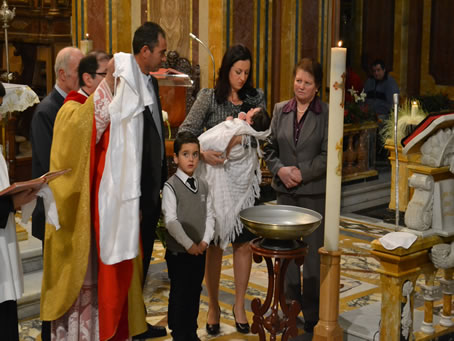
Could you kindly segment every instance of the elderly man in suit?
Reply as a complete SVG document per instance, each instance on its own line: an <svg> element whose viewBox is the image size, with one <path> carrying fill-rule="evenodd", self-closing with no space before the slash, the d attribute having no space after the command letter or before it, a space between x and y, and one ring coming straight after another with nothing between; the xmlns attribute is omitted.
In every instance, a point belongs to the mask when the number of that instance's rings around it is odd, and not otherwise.
<svg viewBox="0 0 454 341"><path fill-rule="evenodd" d="M322 81L322 69L320 64L312 59L304 58L296 66L294 70L294 98L275 105L271 126L271 134L265 149L267 166L273 174L272 188L277 192L277 203L303 207L325 214L326 169L327 155L328 125L328 105L322 102L317 94ZM320 257L317 250L323 245L324 233L324 226L323 221L318 229L304 239L308 246L308 253L303 266L303 289L301 293L300 269L294 262L290 263L286 276L286 298L300 302L304 317L304 330L311 333L319 318L320 268Z"/></svg>
<svg viewBox="0 0 454 341"><path fill-rule="evenodd" d="M71 91L76 91L79 89L78 66L80 61L84 55L78 48L72 47L64 47L57 55L54 68L56 76L56 83L53 89L37 106L32 119L31 126L30 137L32 148L32 175L34 178L42 175L49 171L50 159L50 153L52 141L54 123L57 113L61 107L67 94ZM44 241L45 218L43 201L39 197L32 218L32 235L40 240ZM43 341L50 340L50 324L43 322L42 331L42 337Z"/></svg>
<svg viewBox="0 0 454 341"><path fill-rule="evenodd" d="M61 107L67 94L71 91L75 91L79 90L78 66L80 61L84 55L78 48L72 47L64 47L57 55L55 63L56 84L53 89L41 102L36 108L33 117L31 125L32 161L32 174L34 178L46 173L49 169L50 150L52 141L54 123L58 111ZM43 239L43 230L34 231L33 235L40 239Z"/></svg>

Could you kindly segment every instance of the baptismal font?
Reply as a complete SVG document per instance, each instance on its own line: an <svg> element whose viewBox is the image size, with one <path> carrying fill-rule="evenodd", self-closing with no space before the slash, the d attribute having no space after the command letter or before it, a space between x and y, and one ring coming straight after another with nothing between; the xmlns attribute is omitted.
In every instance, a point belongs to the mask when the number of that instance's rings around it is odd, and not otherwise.
<svg viewBox="0 0 454 341"><path fill-rule="evenodd" d="M305 208L282 205L261 205L248 208L240 212L241 221L253 233L261 237L250 242L254 261L259 264L265 258L268 271L268 286L267 295L263 303L256 297L251 303L251 307L254 314L253 321L251 328L252 333L258 334L261 341L266 341L265 330L270 333L270 340L276 340L276 334L282 331L282 340L286 340L290 337L296 337L298 333L296 326L296 318L301 308L298 302L294 301L287 303L284 293L284 283L285 275L289 262L293 259L300 267L303 263L308 250L303 238L311 233L320 225L322 217L319 213ZM283 319L278 315L279 305L284 315ZM272 313L264 317L270 309Z"/></svg>

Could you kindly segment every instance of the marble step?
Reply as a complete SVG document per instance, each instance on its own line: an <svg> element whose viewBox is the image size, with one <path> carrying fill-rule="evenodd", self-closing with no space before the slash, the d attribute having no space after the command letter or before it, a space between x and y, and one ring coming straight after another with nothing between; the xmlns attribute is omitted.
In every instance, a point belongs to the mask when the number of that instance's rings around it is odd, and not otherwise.
<svg viewBox="0 0 454 341"><path fill-rule="evenodd" d="M42 270L43 266L42 257L42 242L31 235L31 223L26 224L20 224L28 231L28 239L18 242L19 246L24 276L24 293L21 299L18 300L18 316L20 320L32 318L39 316L40 304L40 297L42 277ZM15 222L19 223L17 218Z"/></svg>
<svg viewBox="0 0 454 341"><path fill-rule="evenodd" d="M22 320L32 318L39 316L40 306L40 297L42 277L42 270L25 273L24 276L24 294L22 298L18 300L18 316L19 320Z"/></svg>
<svg viewBox="0 0 454 341"><path fill-rule="evenodd" d="M42 242L38 239L32 236L31 231L31 221L25 224L23 224L18 216L16 216L16 224L22 228L25 229L23 233L25 234L26 240L22 240L18 242L21 257L22 261L23 270L24 274L41 270L43 265L42 260Z"/></svg>
<svg viewBox="0 0 454 341"><path fill-rule="evenodd" d="M353 212L389 203L391 187L391 181L388 174L384 174L378 180L351 185L342 186L341 203L341 212L346 213Z"/></svg>
<svg viewBox="0 0 454 341"><path fill-rule="evenodd" d="M371 341L380 340L380 334L379 332L381 320L381 302L376 302L348 312L342 313L339 317L338 323L344 331L343 341ZM424 317L424 312L420 310L413 310L413 325L414 331L420 331ZM441 317L434 315L433 319L435 324L439 323Z"/></svg>

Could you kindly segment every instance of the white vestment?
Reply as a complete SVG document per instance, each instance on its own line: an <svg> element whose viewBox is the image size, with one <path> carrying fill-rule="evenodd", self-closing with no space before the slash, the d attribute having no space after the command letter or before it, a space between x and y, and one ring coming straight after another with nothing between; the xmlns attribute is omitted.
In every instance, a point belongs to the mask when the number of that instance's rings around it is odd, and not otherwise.
<svg viewBox="0 0 454 341"><path fill-rule="evenodd" d="M199 136L200 145L202 150L212 150L225 152L230 140L237 135L243 135L242 144L234 146L231 150L227 160L223 165L213 166L201 162L198 168L199 175L206 179L212 197L216 220L214 241L223 249L239 235L243 228L239 215L241 210L252 206L260 194L261 171L258 157L260 152L259 147L255 148L251 146L251 136L258 140L264 140L269 134L269 130L257 133L247 122L238 119L224 121Z"/></svg>
<svg viewBox="0 0 454 341"><path fill-rule="evenodd" d="M22 266L19 249L16 238L16 225L14 212L10 212L7 223L6 228L0 228L0 303L9 300L17 300L22 296L24 289L23 275ZM2 154L0 157L0 189L3 189L9 186L9 178L6 163Z"/></svg>
<svg viewBox="0 0 454 341"><path fill-rule="evenodd" d="M100 258L106 264L114 264L129 259L133 259L138 255L139 231L139 204L141 193L140 187L142 159L143 135L143 110L154 102L148 87L147 76L142 73L132 54L118 53L114 55L115 61L115 68L114 77L119 78L119 84L113 99L108 108L110 123L110 135L104 169L99 190L100 240Z"/></svg>

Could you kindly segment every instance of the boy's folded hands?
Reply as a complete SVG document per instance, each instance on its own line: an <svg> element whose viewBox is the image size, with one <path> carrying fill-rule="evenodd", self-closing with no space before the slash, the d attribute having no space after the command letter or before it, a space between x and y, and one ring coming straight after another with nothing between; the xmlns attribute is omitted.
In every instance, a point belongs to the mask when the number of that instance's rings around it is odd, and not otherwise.
<svg viewBox="0 0 454 341"><path fill-rule="evenodd" d="M194 255L202 255L208 247L208 245L206 242L202 241L198 244L198 245L194 243L192 245L187 251L189 254Z"/></svg>

